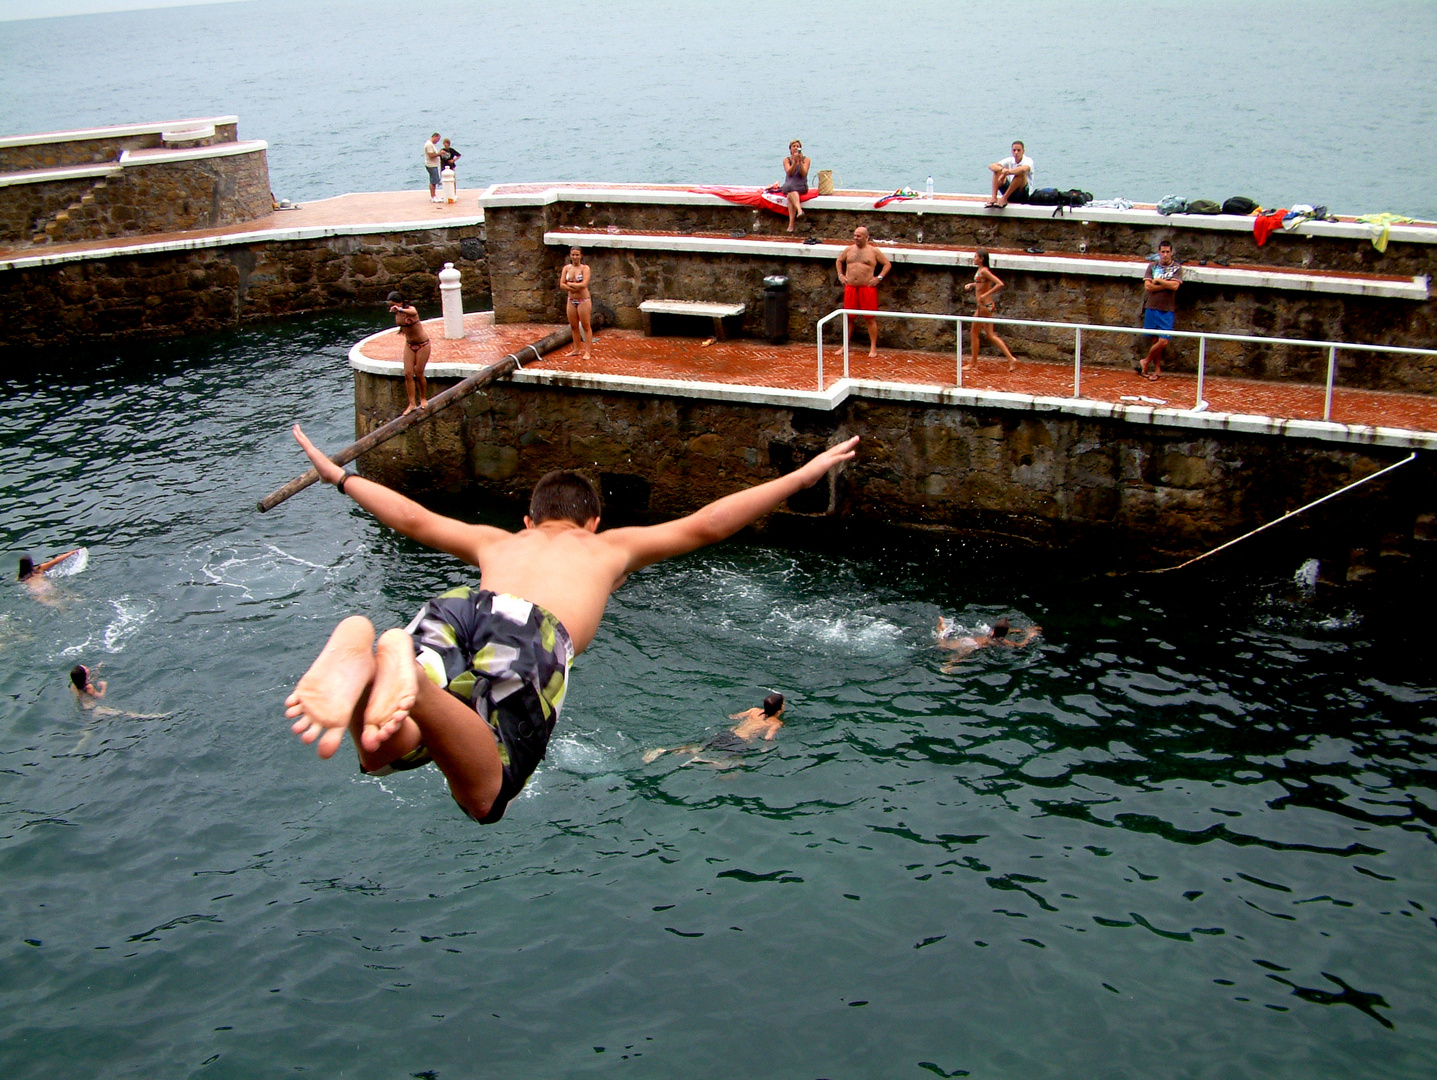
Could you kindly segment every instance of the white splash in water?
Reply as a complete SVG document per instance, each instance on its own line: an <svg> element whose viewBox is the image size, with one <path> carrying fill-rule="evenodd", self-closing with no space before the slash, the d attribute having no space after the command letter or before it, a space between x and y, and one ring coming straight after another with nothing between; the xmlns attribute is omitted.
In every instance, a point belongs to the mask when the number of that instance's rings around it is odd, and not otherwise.
<svg viewBox="0 0 1437 1080"><path fill-rule="evenodd" d="M103 647L107 652L116 653L122 651L125 643L137 633L155 610L155 603L147 599L135 600L126 595L110 601L116 616L106 627L103 633Z"/></svg>
<svg viewBox="0 0 1437 1080"><path fill-rule="evenodd" d="M1316 588L1320 566L1319 560L1312 558L1304 562L1295 572L1294 579L1297 586L1304 591L1311 592Z"/></svg>

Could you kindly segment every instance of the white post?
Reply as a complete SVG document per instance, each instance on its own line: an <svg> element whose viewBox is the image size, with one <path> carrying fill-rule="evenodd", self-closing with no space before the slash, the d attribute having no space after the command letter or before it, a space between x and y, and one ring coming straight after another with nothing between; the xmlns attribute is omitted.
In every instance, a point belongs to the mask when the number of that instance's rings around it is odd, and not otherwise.
<svg viewBox="0 0 1437 1080"><path fill-rule="evenodd" d="M465 338L464 317L461 292L461 274L450 261L439 274L445 340L458 340Z"/></svg>
<svg viewBox="0 0 1437 1080"><path fill-rule="evenodd" d="M957 388L962 389L962 374L964 350L963 339L963 317L959 316L955 318L956 352L956 375L955 382Z"/></svg>
<svg viewBox="0 0 1437 1080"><path fill-rule="evenodd" d="M1074 384L1073 397L1078 399L1081 395L1081 363L1082 329L1078 327L1075 331L1074 362Z"/></svg>
<svg viewBox="0 0 1437 1080"><path fill-rule="evenodd" d="M1205 360L1206 336L1199 338L1199 362L1197 382L1197 392L1194 410L1201 410L1204 402Z"/></svg>
<svg viewBox="0 0 1437 1080"><path fill-rule="evenodd" d="M1336 345L1332 345L1329 350L1329 360L1325 394L1325 400L1323 420L1330 421L1335 377L1336 357L1337 349Z"/></svg>
<svg viewBox="0 0 1437 1080"><path fill-rule="evenodd" d="M452 167L446 167L441 172L441 185L444 197L449 205L457 202L457 179L455 171Z"/></svg>
<svg viewBox="0 0 1437 1080"><path fill-rule="evenodd" d="M849 364L849 345L850 319L848 311L845 306L843 314L843 354L845 377L848 370Z"/></svg>

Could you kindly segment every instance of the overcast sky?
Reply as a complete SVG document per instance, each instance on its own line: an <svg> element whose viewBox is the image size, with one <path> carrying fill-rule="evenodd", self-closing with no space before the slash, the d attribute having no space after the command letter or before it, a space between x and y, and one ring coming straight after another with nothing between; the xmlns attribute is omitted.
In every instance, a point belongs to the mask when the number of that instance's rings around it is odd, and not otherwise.
<svg viewBox="0 0 1437 1080"><path fill-rule="evenodd" d="M0 21L10 21L95 13L231 2L235 0L0 0Z"/></svg>

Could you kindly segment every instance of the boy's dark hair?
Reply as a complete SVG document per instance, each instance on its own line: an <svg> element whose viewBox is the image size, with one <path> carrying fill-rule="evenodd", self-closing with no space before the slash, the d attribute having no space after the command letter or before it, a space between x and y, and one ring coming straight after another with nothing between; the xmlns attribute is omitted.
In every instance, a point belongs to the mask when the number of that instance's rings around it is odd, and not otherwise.
<svg viewBox="0 0 1437 1080"><path fill-rule="evenodd" d="M535 485L531 498L529 517L535 525L548 520L566 520L581 526L591 519L602 517L602 501L599 491L592 481L582 473L572 470L554 470L543 476Z"/></svg>
<svg viewBox="0 0 1437 1080"><path fill-rule="evenodd" d="M88 671L84 665L78 664L71 669L70 674L71 681L77 689L84 690L89 680L89 675Z"/></svg>
<svg viewBox="0 0 1437 1080"><path fill-rule="evenodd" d="M1173 249L1173 243L1169 240L1165 239L1159 242L1158 249L1161 250L1164 246L1171 250Z"/></svg>
<svg viewBox="0 0 1437 1080"><path fill-rule="evenodd" d="M991 635L995 638L1002 638L1007 636L1010 631L1010 622L1005 618L1001 618L994 624Z"/></svg>
<svg viewBox="0 0 1437 1080"><path fill-rule="evenodd" d="M772 693L765 698L763 702L763 714L768 717L776 716L783 707L785 699L783 695L779 693Z"/></svg>
<svg viewBox="0 0 1437 1080"><path fill-rule="evenodd" d="M28 555L20 556L17 580L23 580L31 576L34 572L34 565L32 557Z"/></svg>
<svg viewBox="0 0 1437 1080"><path fill-rule="evenodd" d="M989 253L987 249L983 247L979 247L975 249L974 256L975 264L987 267L989 266Z"/></svg>
<svg viewBox="0 0 1437 1080"><path fill-rule="evenodd" d="M389 303L398 303L402 304L404 302L402 294L398 290L389 292L387 299Z"/></svg>

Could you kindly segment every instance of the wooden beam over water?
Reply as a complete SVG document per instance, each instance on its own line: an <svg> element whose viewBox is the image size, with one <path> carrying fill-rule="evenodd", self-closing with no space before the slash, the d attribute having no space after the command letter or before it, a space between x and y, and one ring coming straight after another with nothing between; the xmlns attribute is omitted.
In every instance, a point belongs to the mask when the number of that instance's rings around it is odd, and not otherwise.
<svg viewBox="0 0 1437 1080"><path fill-rule="evenodd" d="M572 330L563 328L483 368L454 386L429 399L423 406L386 423L332 456L332 460L341 467L377 446L421 423L476 391L505 376L521 366L521 355L532 351L535 359L572 341ZM266 512L319 480L317 470L311 468L304 474L290 481L260 500L256 506L260 513Z"/></svg>

